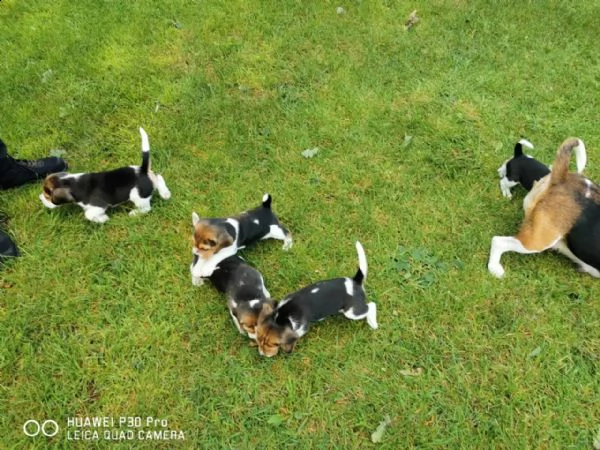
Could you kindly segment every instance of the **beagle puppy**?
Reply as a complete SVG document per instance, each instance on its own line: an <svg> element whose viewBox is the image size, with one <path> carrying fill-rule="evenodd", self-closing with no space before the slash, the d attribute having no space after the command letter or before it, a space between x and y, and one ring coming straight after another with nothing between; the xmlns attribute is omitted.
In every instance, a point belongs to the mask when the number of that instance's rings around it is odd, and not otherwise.
<svg viewBox="0 0 600 450"><path fill-rule="evenodd" d="M263 304L256 329L259 353L264 356L271 357L276 355L280 348L285 352L289 353L293 350L298 339L307 333L312 323L319 321L340 312L352 320L366 319L367 323L375 330L378 326L376 316L376 304L372 302L366 304L366 295L364 289L364 283L367 273L367 262L363 247L360 243L356 241L356 248L358 255L359 267L353 278L339 278L318 282L303 288L285 297L275 308L269 303Z"/></svg>
<svg viewBox="0 0 600 450"><path fill-rule="evenodd" d="M525 198L523 204L525 215L521 228L515 236L496 236L492 239L488 266L488 270L496 277L502 277L505 272L500 262L502 254L509 251L526 254L538 253L550 249L557 250L578 264L580 270L596 277L600 277L600 187L579 173L568 173L568 167L572 152L580 151L584 144L580 139L571 138L564 141L559 149L551 172L536 183Z"/></svg>
<svg viewBox="0 0 600 450"><path fill-rule="evenodd" d="M497 169L500 179L500 188L504 197L511 199L512 197L511 188L519 184L529 192L532 188L534 183L550 173L550 168L541 162L529 155L523 153L523 146L533 150L533 144L526 139L522 139L515 144L513 158L506 161ZM575 148L577 168L577 173L582 173L585 167L587 158L585 147L582 142L581 145Z"/></svg>
<svg viewBox="0 0 600 450"><path fill-rule="evenodd" d="M161 198L169 199L171 194L162 176L150 171L150 149L148 137L145 131L140 127L142 146L142 161L141 166L130 166L102 172L72 174L64 172L47 175L43 185L43 193L38 197L47 208L53 209L67 203L75 203L83 209L85 217L92 222L103 223L109 220L106 211L109 207L117 205L130 200L137 208L131 211L130 215L149 212L151 208L150 203L154 189L157 189Z"/></svg>
<svg viewBox="0 0 600 450"><path fill-rule="evenodd" d="M252 210L244 212L236 216L227 218L201 218L194 212L192 213L193 235L193 247L192 252L196 257L190 267L192 278L192 284L197 285L203 284L202 278L209 278L220 262L227 258L236 254L239 249L258 241L270 238L284 240L283 249L288 250L292 245L292 238L290 232L281 224L271 208L272 199L269 194L264 194L262 204Z"/></svg>
<svg viewBox="0 0 600 450"><path fill-rule="evenodd" d="M242 335L246 335L252 339L256 339L256 326L259 314L264 304L274 304L269 293L265 287L263 278L259 271L249 265L238 254L222 260L208 279L219 292L226 294L229 312L236 327ZM193 259L200 258L196 254Z"/></svg>

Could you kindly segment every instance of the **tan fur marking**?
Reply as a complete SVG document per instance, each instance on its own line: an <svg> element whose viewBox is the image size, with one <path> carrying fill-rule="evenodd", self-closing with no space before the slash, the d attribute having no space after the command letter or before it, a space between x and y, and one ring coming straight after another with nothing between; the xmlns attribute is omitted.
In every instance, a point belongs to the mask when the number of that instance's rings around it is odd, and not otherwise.
<svg viewBox="0 0 600 450"><path fill-rule="evenodd" d="M582 208L579 204L574 194L579 192L584 195L589 186L582 175L574 173L568 173L568 165L572 151L579 141L573 137L564 141L559 149L551 173L534 184L532 189L524 201L525 217L520 230L515 237L529 250L541 251L546 249L569 232L581 213ZM599 189L592 189L594 195L600 197Z"/></svg>
<svg viewBox="0 0 600 450"><path fill-rule="evenodd" d="M251 334L255 334L257 325L258 318L257 314L249 311L245 311L247 312L236 313L236 316L240 325L247 333Z"/></svg>
<svg viewBox="0 0 600 450"><path fill-rule="evenodd" d="M578 181L570 176L564 184L556 185L549 184L528 205L522 227L515 237L529 250L541 251L547 248L557 240L568 233L581 213L581 207L572 194L574 190L573 182Z"/></svg>
<svg viewBox="0 0 600 450"><path fill-rule="evenodd" d="M200 222L194 226L194 232L193 236L194 244L203 258L207 259L209 258L223 248L233 244L233 239L227 232L205 222Z"/></svg>
<svg viewBox="0 0 600 450"><path fill-rule="evenodd" d="M258 322L256 328L256 339L260 352L265 356L270 357L275 356L278 352L282 336L269 323L274 310L273 306L265 302L262 307L261 311L258 317Z"/></svg>
<svg viewBox="0 0 600 450"><path fill-rule="evenodd" d="M574 146L575 148L579 143L578 139L574 138L568 138L562 143L557 152L556 158L552 166L552 170L550 174L552 184L561 183L565 181L568 173L569 164Z"/></svg>

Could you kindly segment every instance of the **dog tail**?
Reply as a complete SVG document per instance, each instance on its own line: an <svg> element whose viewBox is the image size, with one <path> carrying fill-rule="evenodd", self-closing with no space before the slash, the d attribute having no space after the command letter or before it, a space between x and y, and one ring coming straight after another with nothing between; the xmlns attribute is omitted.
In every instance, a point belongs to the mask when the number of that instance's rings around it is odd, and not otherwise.
<svg viewBox="0 0 600 450"><path fill-rule="evenodd" d="M262 206L268 209L270 209L271 208L272 198L269 193L265 193L262 199Z"/></svg>
<svg viewBox="0 0 600 450"><path fill-rule="evenodd" d="M581 174L584 170L587 162L587 158L586 149L584 144L582 140L578 139L579 143L574 149L575 153L576 163L577 169L577 173Z"/></svg>
<svg viewBox="0 0 600 450"><path fill-rule="evenodd" d="M357 284L362 285L366 279L367 275L368 268L366 256L363 248L360 242L358 240L355 245L357 250L359 266L357 271L353 279Z"/></svg>
<svg viewBox="0 0 600 450"><path fill-rule="evenodd" d="M532 149L534 148L533 144L529 141L525 139L520 139L515 145L514 152L514 156L515 158L523 155L523 146L528 147L526 148Z"/></svg>
<svg viewBox="0 0 600 450"><path fill-rule="evenodd" d="M147 174L150 169L150 150L149 139L147 134L144 129L140 127L139 129L141 137L142 147L142 163L140 167L140 173Z"/></svg>
<svg viewBox="0 0 600 450"><path fill-rule="evenodd" d="M580 139L574 138L567 138L561 145L558 150L556 158L552 166L551 177L550 179L552 184L558 184L563 182L566 180L568 173L570 159L573 151L576 151L578 171L584 167L586 158L585 148L583 143Z"/></svg>

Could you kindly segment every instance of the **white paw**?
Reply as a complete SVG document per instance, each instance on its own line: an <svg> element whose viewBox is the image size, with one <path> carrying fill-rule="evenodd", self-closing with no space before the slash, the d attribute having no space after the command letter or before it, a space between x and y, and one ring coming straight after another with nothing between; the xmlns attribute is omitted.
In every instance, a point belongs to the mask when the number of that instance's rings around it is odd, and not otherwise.
<svg viewBox="0 0 600 450"><path fill-rule="evenodd" d="M282 249L285 251L289 250L292 246L293 242L291 237L288 237L284 239L284 243Z"/></svg>
<svg viewBox="0 0 600 450"><path fill-rule="evenodd" d="M172 195L169 189L166 189L159 191L159 196L163 199L168 200L170 199Z"/></svg>
<svg viewBox="0 0 600 450"><path fill-rule="evenodd" d="M488 264L488 269L491 274L498 278L502 278L503 277L505 272L501 264Z"/></svg>
<svg viewBox="0 0 600 450"><path fill-rule="evenodd" d="M166 184L163 177L160 174L156 176L156 180L157 180L156 186L159 192L159 196L163 199L167 200L171 198L171 193Z"/></svg>
<svg viewBox="0 0 600 450"><path fill-rule="evenodd" d="M95 216L91 218L89 218L90 221L96 223L104 223L108 221L109 219L110 218L106 215L98 215L100 216Z"/></svg>
<svg viewBox="0 0 600 450"><path fill-rule="evenodd" d="M205 280L205 278L192 276L192 285L197 286L201 286L204 284Z"/></svg>
<svg viewBox="0 0 600 450"><path fill-rule="evenodd" d="M210 277L216 268L215 268L210 265L203 265L198 272L198 275L205 278Z"/></svg>
<svg viewBox="0 0 600 450"><path fill-rule="evenodd" d="M129 214L131 216L135 216L148 213L151 210L149 209L141 209L137 208L130 211Z"/></svg>
<svg viewBox="0 0 600 450"><path fill-rule="evenodd" d="M512 200L512 194L510 190L502 190L502 193L504 197L510 200L511 198Z"/></svg>
<svg viewBox="0 0 600 450"><path fill-rule="evenodd" d="M366 318L367 322L372 329L377 329L378 327L377 318L376 320L377 307L375 303L371 302L368 305L368 311L367 316Z"/></svg>

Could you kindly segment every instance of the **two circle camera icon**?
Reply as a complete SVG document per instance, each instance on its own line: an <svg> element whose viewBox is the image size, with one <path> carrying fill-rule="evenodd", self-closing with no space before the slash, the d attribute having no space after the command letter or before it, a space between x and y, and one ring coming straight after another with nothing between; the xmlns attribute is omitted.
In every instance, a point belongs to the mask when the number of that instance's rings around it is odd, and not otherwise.
<svg viewBox="0 0 600 450"><path fill-rule="evenodd" d="M48 420L41 422L31 419L25 422L23 426L23 430L24 434L30 437L34 437L39 435L40 433L47 437L52 437L59 433L60 428L56 421L52 420Z"/></svg>

